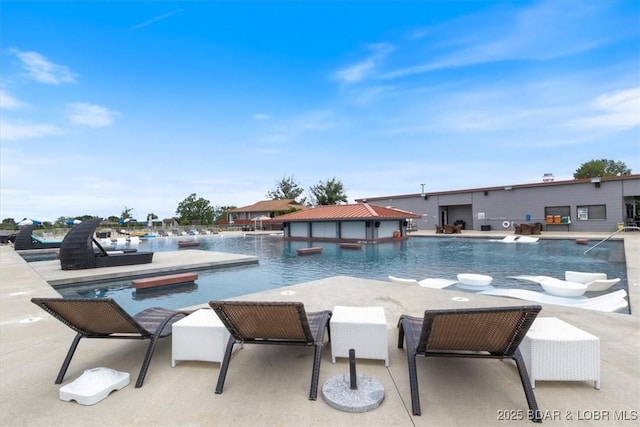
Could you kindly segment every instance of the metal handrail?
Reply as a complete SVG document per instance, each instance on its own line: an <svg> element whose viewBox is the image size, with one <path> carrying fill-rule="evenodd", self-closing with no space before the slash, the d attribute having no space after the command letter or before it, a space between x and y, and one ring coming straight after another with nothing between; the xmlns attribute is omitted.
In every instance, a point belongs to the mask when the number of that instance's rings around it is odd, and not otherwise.
<svg viewBox="0 0 640 427"><path fill-rule="evenodd" d="M640 232L640 227L634 226L623 226L610 235L586 250L584 252L585 255L590 251L601 244L608 240L612 237L619 233L628 229L633 230L639 230Z"/></svg>

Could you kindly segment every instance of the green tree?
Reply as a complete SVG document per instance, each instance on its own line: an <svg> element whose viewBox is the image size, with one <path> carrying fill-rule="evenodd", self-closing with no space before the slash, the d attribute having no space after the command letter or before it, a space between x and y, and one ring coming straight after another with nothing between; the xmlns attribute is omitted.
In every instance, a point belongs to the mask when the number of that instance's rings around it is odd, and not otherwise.
<svg viewBox="0 0 640 427"><path fill-rule="evenodd" d="M344 194L344 185L334 177L326 182L321 181L316 185L311 187L309 190L317 205L335 205L341 202L347 203L348 200L346 194Z"/></svg>
<svg viewBox="0 0 640 427"><path fill-rule="evenodd" d="M580 165L573 175L575 179L611 176L627 175L631 174L631 169L628 168L624 162L605 159L598 160L591 160Z"/></svg>
<svg viewBox="0 0 640 427"><path fill-rule="evenodd" d="M302 204L304 204L306 200L305 197L298 201L297 198L305 191L295 180L293 176L288 177L284 176L278 181L276 181L276 188L266 194L266 197L273 200L293 199Z"/></svg>
<svg viewBox="0 0 640 427"><path fill-rule="evenodd" d="M67 223L69 220L73 220L75 218L70 217L62 216L60 217L54 221L54 225L57 227L63 227L68 226Z"/></svg>
<svg viewBox="0 0 640 427"><path fill-rule="evenodd" d="M121 220L132 218L132 216L131 212L132 212L134 208L129 208L125 206L122 211L120 219L123 219Z"/></svg>
<svg viewBox="0 0 640 427"><path fill-rule="evenodd" d="M3 218L1 225L3 229L13 229L16 227L16 223L14 218L5 218L4 220Z"/></svg>
<svg viewBox="0 0 640 427"><path fill-rule="evenodd" d="M232 209L236 209L236 206L216 206L214 209L214 218L213 222L218 223L223 220L227 220L227 212Z"/></svg>
<svg viewBox="0 0 640 427"><path fill-rule="evenodd" d="M93 219L98 216L85 214L86 215L70 216L62 216L56 219L52 225L56 227L71 227L73 226L72 222L75 220L83 221ZM116 220L117 222L117 217Z"/></svg>
<svg viewBox="0 0 640 427"><path fill-rule="evenodd" d="M198 224L205 225L212 224L214 216L214 209L210 204L209 200L197 197L196 193L193 193L177 205L176 214L177 215L181 224L186 225Z"/></svg>
<svg viewBox="0 0 640 427"><path fill-rule="evenodd" d="M146 220L147 222L152 221L159 218L158 217L155 213L148 213L146 217Z"/></svg>

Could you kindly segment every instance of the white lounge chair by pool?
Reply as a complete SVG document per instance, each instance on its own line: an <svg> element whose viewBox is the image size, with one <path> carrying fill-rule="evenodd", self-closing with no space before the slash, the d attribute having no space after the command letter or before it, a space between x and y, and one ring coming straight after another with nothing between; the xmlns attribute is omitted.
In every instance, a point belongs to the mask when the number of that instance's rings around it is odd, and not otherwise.
<svg viewBox="0 0 640 427"><path fill-rule="evenodd" d="M607 280L607 274L605 273L577 272L579 271L565 271L565 280L574 282L583 283L588 283L595 280Z"/></svg>
<svg viewBox="0 0 640 427"><path fill-rule="evenodd" d="M587 288L587 292L599 292L607 290L622 280L619 278L615 278L617 279L594 280L586 284Z"/></svg>
<svg viewBox="0 0 640 427"><path fill-rule="evenodd" d="M466 273L462 273L457 275L458 280L462 285L474 287L484 287L490 285L493 279L491 276L478 274Z"/></svg>
<svg viewBox="0 0 640 427"><path fill-rule="evenodd" d="M596 273L572 271L565 271L565 280L587 284L587 292L599 292L607 290L622 280L620 278L608 279L606 273Z"/></svg>
<svg viewBox="0 0 640 427"><path fill-rule="evenodd" d="M586 282L571 281L567 279L564 280L558 279L548 276L538 275L540 276L532 275L522 275L518 276L506 276L509 278L542 284L543 281L558 281L562 283L583 283L586 287L586 292L601 292L607 290L622 280L620 278L612 279L598 279ZM604 275L606 278L606 274L602 273L588 273L595 275ZM577 276L569 275L564 277L576 278ZM548 291L546 292L553 293Z"/></svg>
<svg viewBox="0 0 640 427"><path fill-rule="evenodd" d="M550 276L538 275L520 275L518 276L507 276L507 278L537 283L541 283L543 280L547 280L552 279L559 280Z"/></svg>
<svg viewBox="0 0 640 427"><path fill-rule="evenodd" d="M574 297L574 298L554 296L539 292L521 289L491 289L479 292L479 294L507 297L542 303L581 308L607 312L615 312L628 307L628 303L625 297L627 294L625 290L619 290L609 294L591 298L581 297Z"/></svg>
<svg viewBox="0 0 640 427"><path fill-rule="evenodd" d="M388 276L388 277L391 282L403 284L412 285L418 285L419 283L417 280L413 279L409 279L401 278L393 276Z"/></svg>
<svg viewBox="0 0 640 427"><path fill-rule="evenodd" d="M418 282L419 286L429 288L438 289L442 289L455 284L459 281L454 280L438 278L426 278Z"/></svg>
<svg viewBox="0 0 640 427"><path fill-rule="evenodd" d="M522 236L516 241L519 243L536 243L539 239L538 237Z"/></svg>
<svg viewBox="0 0 640 427"><path fill-rule="evenodd" d="M565 297L577 297L581 296L585 293L587 289L587 285L580 283L567 281L556 279L548 279L540 281L540 284L544 290L546 292L551 295Z"/></svg>
<svg viewBox="0 0 640 427"><path fill-rule="evenodd" d="M524 236L514 235L510 235L506 236L502 239L492 239L492 241L508 243L534 243L538 241L540 239L537 237Z"/></svg>
<svg viewBox="0 0 640 427"><path fill-rule="evenodd" d="M458 283L458 281L454 280L445 279L439 278L427 278L419 281L415 279L408 279L391 276L388 276L389 280L393 282L398 283L412 285L416 284L422 287L437 289L442 289L451 285Z"/></svg>

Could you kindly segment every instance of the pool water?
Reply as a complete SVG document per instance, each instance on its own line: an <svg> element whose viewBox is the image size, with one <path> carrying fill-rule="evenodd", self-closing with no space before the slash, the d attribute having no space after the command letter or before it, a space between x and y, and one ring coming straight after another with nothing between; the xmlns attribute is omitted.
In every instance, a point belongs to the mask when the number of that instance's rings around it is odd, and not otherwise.
<svg viewBox="0 0 640 427"><path fill-rule="evenodd" d="M507 278L516 275L545 275L564 279L564 270L607 273L608 277L623 279L610 292L617 289L627 289L626 267L623 245L621 241L608 241L584 255L587 246L577 244L572 240L541 240L536 243L507 243L481 238L457 238L412 237L406 241L363 245L362 250L342 249L337 243L284 241L281 236L241 236L215 235L192 237L201 241L198 249L259 256L259 264L246 266L199 271L195 284L166 287L152 290L137 291L131 287L131 279L105 283L59 288L64 297L112 297L130 313L134 314L148 307L157 306L180 308L203 303L216 299L222 299L340 275L388 281L389 275L420 280L427 278L455 279L458 273L486 274L493 277L492 286L499 288L519 288L542 291L540 285ZM170 238L156 238L140 242L139 250L160 252L191 249L178 249L177 240ZM295 250L310 246L322 246L322 253L299 256Z"/></svg>

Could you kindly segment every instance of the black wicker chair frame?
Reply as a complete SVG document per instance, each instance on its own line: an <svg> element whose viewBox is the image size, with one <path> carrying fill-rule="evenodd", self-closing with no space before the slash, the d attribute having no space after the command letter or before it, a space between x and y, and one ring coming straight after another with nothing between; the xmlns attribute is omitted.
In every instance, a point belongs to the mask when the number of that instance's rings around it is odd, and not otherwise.
<svg viewBox="0 0 640 427"><path fill-rule="evenodd" d="M146 309L132 317L119 305L112 298L90 299L36 298L30 300L72 329L77 332L54 383L59 385L63 380L72 358L81 338L124 339L150 340L141 369L139 373L135 387L142 387L150 362L159 339L170 336L172 332L172 324L189 314L184 312L156 307Z"/></svg>
<svg viewBox="0 0 640 427"><path fill-rule="evenodd" d="M222 392L234 344L256 344L313 346L315 350L309 396L309 400L316 400L325 328L330 341L329 321L332 314L329 310L311 313L306 313L303 304L299 302L254 302L232 301L210 301L209 304L217 314L230 333L219 375L215 393L220 395Z"/></svg>
<svg viewBox="0 0 640 427"><path fill-rule="evenodd" d="M533 305L531 306L440 310L426 310L423 318L402 315L399 320L398 348L403 348L403 340L406 340L412 407L413 415L421 415L416 363L416 355L429 357L461 357L468 358L513 359L516 363L529 408L529 418L535 422L542 422L541 416L524 362L518 347L542 307Z"/></svg>
<svg viewBox="0 0 640 427"><path fill-rule="evenodd" d="M97 219L87 220L73 227L67 234L62 243L59 256L62 270L73 270L117 266L142 264L151 263L153 258L153 252L127 252L123 253L109 254L93 237L96 228L100 223L102 219ZM97 251L93 249L96 247Z"/></svg>
<svg viewBox="0 0 640 427"><path fill-rule="evenodd" d="M37 226L33 224L23 226L16 236L14 242L14 249L17 250L49 249L54 248L61 248L61 241L52 241L50 242L44 241L34 238L33 231Z"/></svg>

